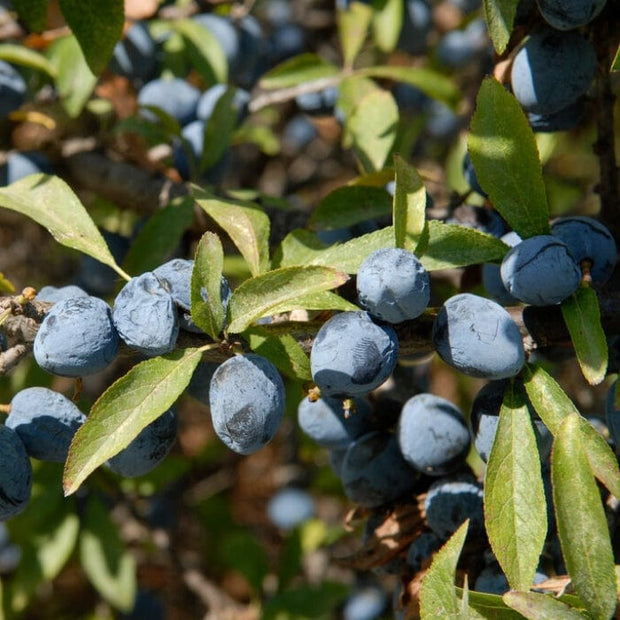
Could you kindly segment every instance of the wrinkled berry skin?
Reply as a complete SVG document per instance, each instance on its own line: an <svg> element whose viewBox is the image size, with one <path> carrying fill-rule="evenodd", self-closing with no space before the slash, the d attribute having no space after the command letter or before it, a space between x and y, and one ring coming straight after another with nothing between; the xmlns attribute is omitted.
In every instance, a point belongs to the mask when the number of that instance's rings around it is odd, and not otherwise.
<svg viewBox="0 0 620 620"><path fill-rule="evenodd" d="M526 111L541 114L550 114L565 108L585 94L595 75L597 63L595 51L591 43L576 32L562 32L550 29L546 29L532 34L516 55L512 66L511 77L512 92Z"/></svg>
<svg viewBox="0 0 620 620"><path fill-rule="evenodd" d="M537 0L538 7L542 16L549 25L557 30L571 30L585 25L592 21L602 10L606 3L606 0Z"/></svg>
<svg viewBox="0 0 620 620"><path fill-rule="evenodd" d="M484 263L482 266L482 282L485 289L494 300L503 305L516 305L519 301L508 292L501 279L500 270L500 265L493 263ZM511 248L523 240L516 232L511 231L499 238Z"/></svg>
<svg viewBox="0 0 620 620"><path fill-rule="evenodd" d="M273 439L281 423L285 407L285 390L283 381L274 365L265 358L255 354L234 356L221 364L212 377L209 396L212 421L216 434L234 452L245 455L258 451Z"/></svg>
<svg viewBox="0 0 620 620"><path fill-rule="evenodd" d="M311 368L313 379L321 391L322 395L340 398L366 395L387 380L396 365L398 353L398 339L392 327L375 325L368 312L344 312L333 316L321 327L314 341L311 353Z"/></svg>
<svg viewBox="0 0 620 620"><path fill-rule="evenodd" d="M120 336L127 345L147 356L157 356L172 351L175 347L179 330L179 323L174 299L166 287L165 283L151 272L146 272L139 276L132 278L120 291L115 300L113 310L113 320Z"/></svg>
<svg viewBox="0 0 620 620"><path fill-rule="evenodd" d="M581 279L581 269L567 246L557 235L539 235L524 240L516 245L505 255L500 267L500 275L503 283L509 293L522 302L537 306L553 305L560 303L578 289Z"/></svg>
<svg viewBox="0 0 620 620"><path fill-rule="evenodd" d="M285 530L289 530L307 521L313 517L315 513L315 504L311 495L304 490L290 487L279 490L269 501L267 507L267 514L271 522L277 527Z"/></svg>
<svg viewBox="0 0 620 620"><path fill-rule="evenodd" d="M133 439L129 445L113 457L108 460L107 464L112 471L124 477L132 478L144 475L153 470L169 453L176 440L178 424L178 417L175 409L169 409L148 425Z"/></svg>
<svg viewBox="0 0 620 620"><path fill-rule="evenodd" d="M34 343L34 356L39 366L50 373L63 376L77 377L93 374L102 370L116 358L119 346L119 337L113 323L110 308L107 303L97 297L69 297L54 304L39 327Z"/></svg>
<svg viewBox="0 0 620 620"><path fill-rule="evenodd" d="M591 262L590 275L595 285L603 285L609 280L615 267L617 259L617 246L611 233L602 223L593 218L585 216L573 216L557 219L551 226L551 233L562 240L578 264L587 259Z"/></svg>
<svg viewBox="0 0 620 620"><path fill-rule="evenodd" d="M415 318L422 314L429 304L430 296L430 287L428 274L417 257L410 251L398 248L384 248L373 252L363 261L357 274L357 290L360 305L374 317L390 323L398 323Z"/></svg>
<svg viewBox="0 0 620 620"><path fill-rule="evenodd" d="M462 413L456 406L447 400L429 393L412 396L404 405L399 419L397 433L399 446L405 460L416 469L428 475L436 476L451 473L463 464L470 447L470 437L469 430Z"/></svg>
<svg viewBox="0 0 620 620"><path fill-rule="evenodd" d="M23 443L15 431L4 425L0 425L0 521L6 520L23 511L26 507L30 498L32 485L32 467Z"/></svg>
<svg viewBox="0 0 620 620"><path fill-rule="evenodd" d="M41 301L55 303L64 299L75 297L88 297L88 293L80 287L76 285L70 285L58 287L48 285L41 288L37 293L36 300Z"/></svg>
<svg viewBox="0 0 620 620"><path fill-rule="evenodd" d="M40 460L54 462L65 462L73 437L86 418L72 401L61 394L50 389L42 387L31 387L20 391L12 399L10 413L6 420L6 425L18 434L24 445L29 456Z"/></svg>
<svg viewBox="0 0 620 620"><path fill-rule="evenodd" d="M373 508L395 500L412 491L419 478L419 473L407 463L400 452L396 438L393 434L380 431L374 431L364 435L353 442L346 451L341 467L340 474L345 493L350 500L364 507Z"/></svg>
<svg viewBox="0 0 620 620"><path fill-rule="evenodd" d="M462 293L449 298L440 309L433 326L432 336L435 349L441 358L448 364L466 375L483 378L496 379L514 376L521 370L525 360L525 355L519 329L507 311L496 302L468 293Z"/></svg>

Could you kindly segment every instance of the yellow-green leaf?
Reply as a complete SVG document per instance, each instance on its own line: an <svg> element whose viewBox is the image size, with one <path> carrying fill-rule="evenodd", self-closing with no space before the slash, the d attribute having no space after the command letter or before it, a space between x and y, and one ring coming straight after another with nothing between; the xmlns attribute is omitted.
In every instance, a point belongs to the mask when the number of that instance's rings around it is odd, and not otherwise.
<svg viewBox="0 0 620 620"><path fill-rule="evenodd" d="M557 620L561 618L563 620L584 620L584 616L579 611L550 595L536 592L509 592L503 595L503 599L506 604L526 618L530 620Z"/></svg>
<svg viewBox="0 0 620 620"><path fill-rule="evenodd" d="M359 53L366 38L373 13L372 8L361 2L354 1L349 5L348 10L338 11L337 16L338 31L343 58L345 67L352 67L355 59Z"/></svg>
<svg viewBox="0 0 620 620"><path fill-rule="evenodd" d="M259 82L259 87L268 90L285 88L297 86L302 83L306 84L316 80L333 77L339 73L340 69L332 63L313 53L303 53L287 60L281 63L263 75Z"/></svg>
<svg viewBox="0 0 620 620"><path fill-rule="evenodd" d="M53 78L57 75L54 67L45 56L38 52L22 45L8 43L4 43L0 45L0 59L15 64L31 68L45 73Z"/></svg>
<svg viewBox="0 0 620 620"><path fill-rule="evenodd" d="M428 238L428 227L426 223L426 191L423 181L415 168L398 155L394 155L395 171L395 189L393 203L393 221L396 247L408 249L419 257L423 254Z"/></svg>
<svg viewBox="0 0 620 620"><path fill-rule="evenodd" d="M495 49L498 54L503 54L508 44L512 30L519 0L484 0L483 5L488 28Z"/></svg>
<svg viewBox="0 0 620 620"><path fill-rule="evenodd" d="M400 0L384 0L373 7L374 11L372 22L372 33L374 42L379 49L385 53L393 52L398 42L403 23L404 3Z"/></svg>

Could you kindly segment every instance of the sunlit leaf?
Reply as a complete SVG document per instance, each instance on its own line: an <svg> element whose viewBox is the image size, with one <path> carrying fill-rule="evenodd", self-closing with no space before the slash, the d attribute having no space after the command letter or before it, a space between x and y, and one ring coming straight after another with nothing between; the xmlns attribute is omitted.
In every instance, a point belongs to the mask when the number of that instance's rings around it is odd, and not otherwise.
<svg viewBox="0 0 620 620"><path fill-rule="evenodd" d="M556 620L561 617L564 620L583 620L584 616L577 610L570 607L565 603L550 595L536 592L509 592L503 595L503 600L512 608L526 618L530 620Z"/></svg>
<svg viewBox="0 0 620 620"><path fill-rule="evenodd" d="M393 217L395 240L396 247L408 249L419 257L422 255L428 240L428 228L426 224L426 205L427 199L425 187L421 178L416 169L397 154L394 158L395 168L395 190L393 202Z"/></svg>
<svg viewBox="0 0 620 620"><path fill-rule="evenodd" d="M337 75L340 71L338 67L316 54L310 53L303 53L287 60L278 65L263 75L258 83L260 87L267 90L278 89L296 86L300 84L331 77Z"/></svg>
<svg viewBox="0 0 620 620"><path fill-rule="evenodd" d="M355 59L361 50L369 29L373 13L371 7L361 2L352 2L346 10L338 11L337 16L338 31L343 57L345 67L351 67Z"/></svg>
<svg viewBox="0 0 620 620"><path fill-rule="evenodd" d="M495 50L498 54L502 54L505 50L508 44L512 30L519 0L484 0L483 5L488 28Z"/></svg>
<svg viewBox="0 0 620 620"><path fill-rule="evenodd" d="M4 43L0 45L0 59L13 64L31 68L43 72L52 77L56 77L56 71L54 67L45 56L38 52L22 45L8 43Z"/></svg>

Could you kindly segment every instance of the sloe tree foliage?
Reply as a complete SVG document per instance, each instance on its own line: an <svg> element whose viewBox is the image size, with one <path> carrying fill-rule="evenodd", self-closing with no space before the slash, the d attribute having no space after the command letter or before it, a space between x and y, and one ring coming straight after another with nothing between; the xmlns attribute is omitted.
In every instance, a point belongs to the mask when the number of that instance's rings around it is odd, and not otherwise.
<svg viewBox="0 0 620 620"><path fill-rule="evenodd" d="M232 618L611 618L616 614L620 507L620 398L616 397L620 334L617 260L620 196L615 146L619 57L618 0L292 0L205 1L15 0L0 3L0 393L3 417L0 451L0 614L7 617Z"/></svg>

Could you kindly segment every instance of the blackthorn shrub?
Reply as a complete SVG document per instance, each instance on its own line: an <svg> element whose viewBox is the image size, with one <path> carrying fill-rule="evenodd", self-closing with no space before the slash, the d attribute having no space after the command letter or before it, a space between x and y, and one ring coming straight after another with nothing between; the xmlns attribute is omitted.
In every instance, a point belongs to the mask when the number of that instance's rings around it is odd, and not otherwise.
<svg viewBox="0 0 620 620"><path fill-rule="evenodd" d="M41 368L53 374L74 377L79 377L96 373L102 370L112 362L118 353L119 345L119 336L112 320L111 309L106 302L96 297L70 297L55 303L41 324L35 338L33 351L35 359Z"/></svg>
<svg viewBox="0 0 620 620"><path fill-rule="evenodd" d="M30 499L32 483L32 467L24 445L16 432L7 426L0 424L0 520L6 520L23 511L26 507Z"/></svg>
<svg viewBox="0 0 620 620"><path fill-rule="evenodd" d="M12 398L10 413L6 420L6 426L12 429L18 434L24 445L29 456L40 460L65 463L71 442L78 428L83 424L86 418L73 402L60 393L44 387L30 387L20 391Z"/></svg>

